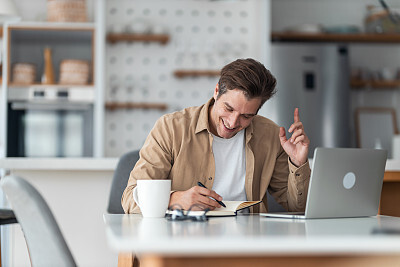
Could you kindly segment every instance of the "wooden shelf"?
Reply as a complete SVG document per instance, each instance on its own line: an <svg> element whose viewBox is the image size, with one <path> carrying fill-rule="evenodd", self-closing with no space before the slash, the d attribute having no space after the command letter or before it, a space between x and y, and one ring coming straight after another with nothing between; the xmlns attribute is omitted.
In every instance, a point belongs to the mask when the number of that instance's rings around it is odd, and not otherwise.
<svg viewBox="0 0 400 267"><path fill-rule="evenodd" d="M376 81L370 80L372 81L362 80L352 79L350 82L350 84L351 88L356 89L370 88L377 89L383 89L387 88L392 89L396 89L400 88L400 80L386 81Z"/></svg>
<svg viewBox="0 0 400 267"><path fill-rule="evenodd" d="M320 33L303 33L281 32L272 32L271 37L272 42L313 42L317 43L324 42L330 42L353 43L400 43L400 34L380 34L364 33L342 34Z"/></svg>
<svg viewBox="0 0 400 267"><path fill-rule="evenodd" d="M175 71L174 72L174 76L178 78L193 77L199 77L204 76L208 77L219 76L220 74L220 70L177 70Z"/></svg>
<svg viewBox="0 0 400 267"><path fill-rule="evenodd" d="M10 83L8 87L11 88L31 88L33 87L38 88L36 87L45 88L77 88L75 87L84 88L93 88L94 84L93 83L83 84L58 84L60 83L54 84L48 84L36 83L32 84L14 83Z"/></svg>
<svg viewBox="0 0 400 267"><path fill-rule="evenodd" d="M130 42L134 41L153 42L158 42L164 45L169 42L169 35L165 34L125 34L127 33L119 34L115 33L111 33L107 35L107 41L111 43L114 43L122 41L126 41Z"/></svg>
<svg viewBox="0 0 400 267"><path fill-rule="evenodd" d="M29 62L39 67L43 59L43 52L45 47L50 47L54 53L56 50L58 55L57 60L71 59L72 58L87 61L91 68L88 79L88 84L81 86L93 86L96 66L95 57L95 24L91 23L53 23L43 22L39 23L31 22L21 22L23 23L10 24L6 33L8 38L7 50L8 60L3 64L7 69L8 76L3 78L7 80L7 84L14 87L20 87L43 86L37 76L32 82L34 84L14 84L13 73L13 64L19 62ZM54 61L56 56L53 53L53 69L54 73L60 73L60 67ZM35 70L41 74L42 69ZM68 84L67 87L76 86ZM54 86L60 86L60 84L54 84Z"/></svg>
<svg viewBox="0 0 400 267"><path fill-rule="evenodd" d="M167 104L161 103L145 103L121 102L107 102L105 105L106 108L110 110L123 109L152 109L165 110L168 108Z"/></svg>

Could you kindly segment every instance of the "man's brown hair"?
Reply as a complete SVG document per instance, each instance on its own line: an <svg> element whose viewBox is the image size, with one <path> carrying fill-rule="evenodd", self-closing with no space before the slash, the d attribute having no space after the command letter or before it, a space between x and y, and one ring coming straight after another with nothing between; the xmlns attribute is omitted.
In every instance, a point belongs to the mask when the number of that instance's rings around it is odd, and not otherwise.
<svg viewBox="0 0 400 267"><path fill-rule="evenodd" d="M267 70L263 64L253 59L250 58L246 59L238 59L223 67L221 71L221 76L218 83L219 91L217 97L218 98L229 90L237 89L242 90L246 97L249 99L260 97L262 101L260 107L275 94L276 78Z"/></svg>

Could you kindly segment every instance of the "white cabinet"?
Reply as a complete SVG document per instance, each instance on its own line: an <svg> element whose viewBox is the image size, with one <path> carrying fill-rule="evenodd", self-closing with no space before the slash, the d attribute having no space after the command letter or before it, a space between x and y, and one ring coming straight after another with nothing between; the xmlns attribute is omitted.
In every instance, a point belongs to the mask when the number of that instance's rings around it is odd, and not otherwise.
<svg viewBox="0 0 400 267"><path fill-rule="evenodd" d="M96 99L96 94L102 92L97 87L95 76L97 66L95 46L96 38L96 28L94 23L54 23L25 22L6 25L4 29L4 42L3 51L4 55L3 86L1 109L1 141L4 145L0 155L4 157L94 157L95 138L94 133L99 132L94 126ZM47 58L47 63L51 62L55 81L44 83L43 76L46 61L44 55L45 49L49 49L52 58Z"/></svg>

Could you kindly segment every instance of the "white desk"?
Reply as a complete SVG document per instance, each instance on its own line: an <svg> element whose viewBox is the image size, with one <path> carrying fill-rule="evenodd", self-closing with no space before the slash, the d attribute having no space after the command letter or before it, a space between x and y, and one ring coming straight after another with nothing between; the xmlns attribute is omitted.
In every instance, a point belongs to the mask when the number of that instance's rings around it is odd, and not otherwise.
<svg viewBox="0 0 400 267"><path fill-rule="evenodd" d="M400 234L373 234L373 230L388 229L400 230L400 218L383 216L364 218L343 219L303 220L279 219L261 217L257 215L217 218L212 218L207 222L172 222L165 219L151 219L143 218L139 215L104 215L108 244L114 250L120 252L132 252L139 256L142 266L149 264L153 266L182 266L196 262L199 266L218 265L222 264L232 266L243 264L247 266L282 264L283 261L299 265L299 258L309 266L328 262L348 266L376 264L380 266L400 264Z"/></svg>

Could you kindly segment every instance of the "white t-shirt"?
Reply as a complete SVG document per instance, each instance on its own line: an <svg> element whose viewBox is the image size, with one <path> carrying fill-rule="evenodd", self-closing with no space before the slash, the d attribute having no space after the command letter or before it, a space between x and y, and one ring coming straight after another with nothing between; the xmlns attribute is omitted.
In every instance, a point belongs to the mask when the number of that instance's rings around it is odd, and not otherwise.
<svg viewBox="0 0 400 267"><path fill-rule="evenodd" d="M246 159L245 161L245 149L244 134L245 130L242 130L233 137L229 139L224 139L213 135L213 142L212 146L215 162L215 176L212 189L218 194L222 196L224 200L247 200L245 189Z"/></svg>

